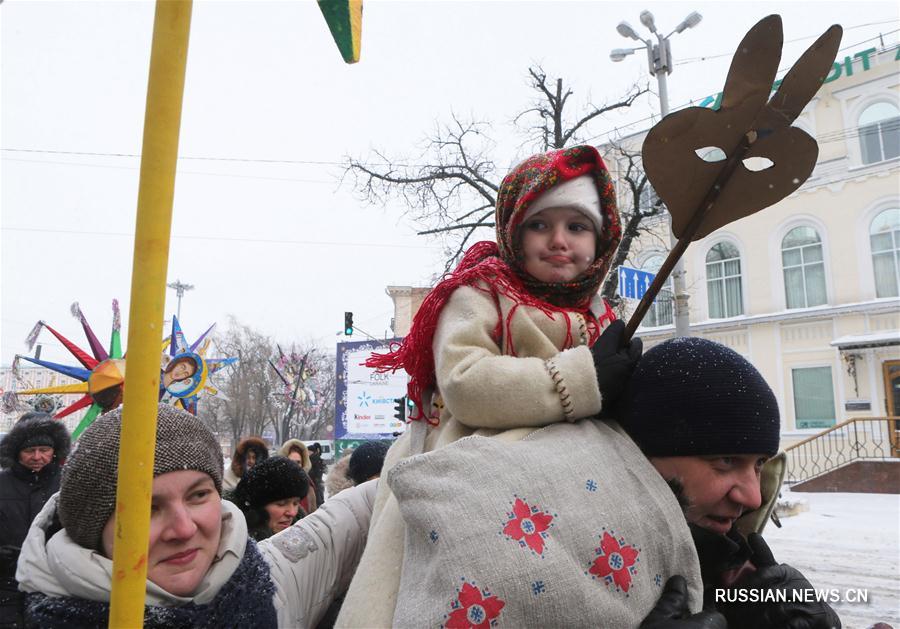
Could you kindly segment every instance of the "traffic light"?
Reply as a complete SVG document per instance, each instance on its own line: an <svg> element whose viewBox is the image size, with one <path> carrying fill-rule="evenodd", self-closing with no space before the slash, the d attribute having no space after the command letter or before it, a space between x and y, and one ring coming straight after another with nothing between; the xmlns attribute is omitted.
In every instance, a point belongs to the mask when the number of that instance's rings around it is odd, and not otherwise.
<svg viewBox="0 0 900 629"><path fill-rule="evenodd" d="M394 418L402 422L406 422L406 415L407 409L406 400L406 396L395 399L395 408Z"/></svg>
<svg viewBox="0 0 900 629"><path fill-rule="evenodd" d="M353 312L344 312L344 334L347 336L351 336L353 332Z"/></svg>

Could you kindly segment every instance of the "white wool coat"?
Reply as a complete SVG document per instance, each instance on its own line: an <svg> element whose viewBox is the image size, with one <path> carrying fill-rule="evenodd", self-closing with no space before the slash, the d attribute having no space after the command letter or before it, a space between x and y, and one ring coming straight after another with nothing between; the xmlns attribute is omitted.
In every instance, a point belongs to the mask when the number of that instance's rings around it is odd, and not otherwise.
<svg viewBox="0 0 900 629"><path fill-rule="evenodd" d="M493 337L498 321L497 305L490 293L466 285L454 291L440 314L433 342L437 387L443 402L439 426L428 430L423 451L431 451L473 434L517 441L542 426L566 420L573 421L598 414L602 403L584 317L576 312L568 312L571 342L568 346L566 314L554 313L552 317L533 307L519 305L502 295L497 298L505 332L508 319L515 355L511 355L509 339L504 336L499 345ZM396 500L386 482L380 485L376 497L369 543L344 602L336 627L390 627L393 621L404 551L405 526ZM381 475L410 455L410 430L390 448ZM592 312L601 316L606 310L599 295L592 304ZM449 480L461 487L477 486L477 478Z"/></svg>
<svg viewBox="0 0 900 629"><path fill-rule="evenodd" d="M335 597L346 589L365 546L377 481L371 481L341 493L313 513L282 532L258 543L260 553L269 565L276 592L273 600L279 627L302 628L315 626ZM47 540L45 533L53 518L58 498L57 493L48 502L33 522L21 551L16 576L24 592L41 592L49 596L68 596L103 602L110 601L112 561L99 553L76 544L63 529ZM195 594L190 597L174 596L152 582L147 582L146 605L177 606L193 602L200 605L210 602L230 578L242 560L248 537L246 522L240 510L229 501L222 500L222 532L216 559Z"/></svg>

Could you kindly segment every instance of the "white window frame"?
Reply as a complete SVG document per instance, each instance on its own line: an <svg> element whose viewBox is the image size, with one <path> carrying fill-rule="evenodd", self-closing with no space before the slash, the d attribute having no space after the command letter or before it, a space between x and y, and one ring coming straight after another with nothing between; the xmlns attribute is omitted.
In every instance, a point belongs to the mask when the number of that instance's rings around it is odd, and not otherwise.
<svg viewBox="0 0 900 629"><path fill-rule="evenodd" d="M855 127L857 138L857 149L859 152L859 163L863 166L872 166L879 164L896 160L900 155L891 157L884 157L884 146L880 140L881 152L881 159L871 162L865 162L862 147L862 139L860 117L870 108L881 103L893 106L900 118L900 104L889 98L885 94L868 102L856 112L855 121ZM873 124L869 122L866 126Z"/></svg>
<svg viewBox="0 0 900 629"><path fill-rule="evenodd" d="M707 319L719 321L729 319L733 319L746 316L748 312L746 276L746 257L744 249L740 241L734 235L730 234L720 234L702 248L702 256L696 263L698 269L703 269L702 278L703 293L702 297L706 310ZM723 243L729 244L737 249L741 268L740 278L741 282L741 313L737 315L713 318L710 308L709 297L709 279L706 274L707 264L707 257L712 248Z"/></svg>
<svg viewBox="0 0 900 629"><path fill-rule="evenodd" d="M860 296L860 300L894 300L898 297L877 298L876 294L870 235L871 222L884 210L893 209L900 207L900 195L890 195L878 199L871 203L869 207L860 212L855 223L856 249L860 254L857 259Z"/></svg>
<svg viewBox="0 0 900 629"><path fill-rule="evenodd" d="M834 291L832 282L831 261L828 231L823 223L816 217L806 214L798 214L782 224L772 232L769 242L770 266L771 271L770 280L772 288L772 302L781 310L788 310L784 282L784 272L782 256L782 243L786 235L793 229L797 227L810 227L816 230L821 240L826 288L826 300L825 304L808 308L791 308L790 312L796 312L808 309L822 308L833 304Z"/></svg>
<svg viewBox="0 0 900 629"><path fill-rule="evenodd" d="M896 91L896 75L892 74L868 81L832 92L832 96L840 102L842 107L844 128L847 132L845 143L846 154L848 159L848 171L854 171L878 167L892 162L898 158L867 164L863 164L860 143L856 133L849 133L859 128L858 122L861 115L869 106L881 102L891 102L900 109L900 98Z"/></svg>

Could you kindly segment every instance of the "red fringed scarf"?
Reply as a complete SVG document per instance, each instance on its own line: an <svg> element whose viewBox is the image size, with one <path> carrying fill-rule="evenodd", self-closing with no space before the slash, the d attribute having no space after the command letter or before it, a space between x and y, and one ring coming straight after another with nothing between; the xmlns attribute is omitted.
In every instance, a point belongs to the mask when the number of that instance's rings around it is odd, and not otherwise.
<svg viewBox="0 0 900 629"><path fill-rule="evenodd" d="M444 277L427 295L414 318L410 331L401 343L393 345L389 353L373 353L364 364L381 372L394 372L402 368L409 374L408 395L417 407L416 415L408 417L410 421L425 419L432 425L438 424L424 408L422 397L426 391L435 388L435 367L433 349L433 340L440 314L453 292L461 286L471 286L483 291L482 282L488 285L498 310L498 321L494 333L495 340L501 343L505 330L510 352L514 355L514 347L509 330L515 310L521 305L535 307L549 317L558 312L566 315L567 329L566 346L572 346L571 323L567 313L573 311L584 314L588 322L588 346L592 345L599 338L602 322L615 320L615 314L604 301L605 311L598 317L590 311L590 297L569 308L561 307L535 297L527 291L521 279L510 266L500 259L498 246L494 242L482 241L470 247L455 270ZM498 295L503 295L516 303L504 321L500 309Z"/></svg>

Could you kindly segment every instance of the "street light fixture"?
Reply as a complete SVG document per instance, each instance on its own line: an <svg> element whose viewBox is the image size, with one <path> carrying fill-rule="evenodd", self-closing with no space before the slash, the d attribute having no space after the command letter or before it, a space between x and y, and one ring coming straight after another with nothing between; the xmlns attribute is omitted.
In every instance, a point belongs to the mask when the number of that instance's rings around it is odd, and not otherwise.
<svg viewBox="0 0 900 629"><path fill-rule="evenodd" d="M180 320L181 316L180 311L182 296L183 298L185 292L194 289L193 285L182 283L179 278L175 281L167 284L168 287L176 290L177 300L178 298L177 312L176 317Z"/></svg>
<svg viewBox="0 0 900 629"><path fill-rule="evenodd" d="M622 21L617 25L616 29L618 33L624 37L627 37L638 41L642 41L641 37L637 33L631 25L627 21Z"/></svg>
<svg viewBox="0 0 900 629"><path fill-rule="evenodd" d="M635 49L613 49L610 53L610 59L615 62L622 61L625 57L629 55L634 54Z"/></svg>
<svg viewBox="0 0 900 629"><path fill-rule="evenodd" d="M656 36L657 44L650 39L642 39L628 23L622 20L616 28L617 32L624 37L643 42L648 54L649 73L657 78L661 114L664 118L669 112L667 85L666 76L672 72L672 58L669 38L673 35L695 26L703 19L697 11L692 12L668 35L664 36L657 30L653 14L648 9L640 13L640 22ZM675 296L675 336L685 336L689 335L689 322L688 295L686 289L683 259L679 259L672 273ZM615 62L621 61L627 56L633 53L636 49L614 49L610 54L610 59ZM674 234L670 233L670 242L674 245L677 241Z"/></svg>

